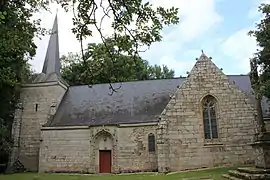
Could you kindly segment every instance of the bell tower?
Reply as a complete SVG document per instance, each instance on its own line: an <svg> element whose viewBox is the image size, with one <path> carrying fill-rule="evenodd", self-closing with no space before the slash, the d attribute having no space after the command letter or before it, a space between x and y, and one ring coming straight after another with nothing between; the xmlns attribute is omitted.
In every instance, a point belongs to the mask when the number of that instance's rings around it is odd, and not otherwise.
<svg viewBox="0 0 270 180"><path fill-rule="evenodd" d="M12 133L14 142L10 160L11 169L14 163L19 161L28 171L38 171L40 140L40 129L56 111L64 95L68 88L68 84L61 78L60 71L61 65L59 55L59 49L58 26L57 15L56 15L50 37L42 71L31 84L25 84L21 90L19 107L16 111L14 119Z"/></svg>

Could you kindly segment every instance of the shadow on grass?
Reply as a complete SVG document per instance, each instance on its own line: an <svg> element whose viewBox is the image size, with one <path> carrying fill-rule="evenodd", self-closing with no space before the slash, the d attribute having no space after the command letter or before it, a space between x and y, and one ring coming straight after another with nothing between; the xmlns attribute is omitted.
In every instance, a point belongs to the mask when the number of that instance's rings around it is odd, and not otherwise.
<svg viewBox="0 0 270 180"><path fill-rule="evenodd" d="M222 180L222 174L226 174L229 170L237 168L235 167L221 167L219 168L207 169L187 171L180 172L166 175L159 174L155 173L139 174L133 174L111 175L97 175L63 174L53 174L33 173L22 173L18 174L0 175L0 180L196 180L205 179Z"/></svg>

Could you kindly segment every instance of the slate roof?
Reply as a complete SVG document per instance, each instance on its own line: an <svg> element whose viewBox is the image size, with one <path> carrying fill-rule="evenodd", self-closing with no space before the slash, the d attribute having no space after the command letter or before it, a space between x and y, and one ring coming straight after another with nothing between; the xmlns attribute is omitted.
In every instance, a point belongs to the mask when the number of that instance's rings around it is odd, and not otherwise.
<svg viewBox="0 0 270 180"><path fill-rule="evenodd" d="M42 71L36 78L33 83L48 82L56 81L60 81L66 85L68 84L60 77L60 70L61 66L59 52L59 44L58 29L58 25L57 16L56 14L52 30L49 41L45 58Z"/></svg>
<svg viewBox="0 0 270 180"><path fill-rule="evenodd" d="M47 126L60 126L83 125L110 125L149 122L156 122L158 117L161 113L169 101L171 95L173 95L177 88L186 78L177 78L173 79L153 80L128 82L122 83L122 88L110 96L109 84L100 84L94 85L90 88L88 85L74 86L69 87L52 121L48 122ZM251 87L250 80L248 75L228 75L230 81L235 83L240 89L250 95L251 93ZM112 85L117 88L121 83L116 83Z"/></svg>
<svg viewBox="0 0 270 180"><path fill-rule="evenodd" d="M60 68L61 68L59 52L59 44L58 29L58 25L57 16L56 14L55 18L52 30L51 29L51 34L48 45L44 63L43 66L42 73L47 74L55 73L59 75L60 75Z"/></svg>

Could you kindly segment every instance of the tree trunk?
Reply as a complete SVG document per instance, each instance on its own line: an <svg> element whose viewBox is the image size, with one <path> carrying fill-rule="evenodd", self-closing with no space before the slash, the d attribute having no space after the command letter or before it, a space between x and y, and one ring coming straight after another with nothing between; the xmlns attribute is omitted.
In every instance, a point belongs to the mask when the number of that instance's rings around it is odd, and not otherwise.
<svg viewBox="0 0 270 180"><path fill-rule="evenodd" d="M262 97L259 95L258 94L255 100L255 104L257 112L257 120L259 128L258 131L259 129L259 133L261 133L266 131L265 126L265 125L263 117L262 109L261 105L261 101Z"/></svg>

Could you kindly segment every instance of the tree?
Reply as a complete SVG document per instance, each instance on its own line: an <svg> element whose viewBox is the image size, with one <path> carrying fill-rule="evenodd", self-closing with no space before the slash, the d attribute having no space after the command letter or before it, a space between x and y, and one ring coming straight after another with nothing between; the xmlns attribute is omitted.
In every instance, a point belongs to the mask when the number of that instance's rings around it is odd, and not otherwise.
<svg viewBox="0 0 270 180"><path fill-rule="evenodd" d="M29 0L27 1L20 0L16 1L10 0L2 0L0 3L0 101L1 99L0 108L0 164L5 163L7 160L12 140L11 135L11 129L14 113L19 96L21 85L27 80L30 73L30 68L27 62L35 53L36 47L34 43L34 38L35 34L38 30L38 21L34 22L29 21L36 9L38 2Z"/></svg>
<svg viewBox="0 0 270 180"><path fill-rule="evenodd" d="M136 80L161 79L173 78L174 74L174 70L169 70L167 66L164 65L161 67L157 65L152 66L145 60L144 60L138 56L124 55L123 52L118 51L115 47L115 43L113 38L107 38L106 41L106 47L104 43L94 44L89 44L88 48L85 54L86 61L83 61L80 55L76 54L69 53L68 56L62 56L63 66L62 72L62 76L70 85L87 84L93 84L115 82L120 82ZM111 61L111 59L115 59L115 62ZM109 53L108 48L110 51Z"/></svg>
<svg viewBox="0 0 270 180"><path fill-rule="evenodd" d="M168 9L161 7L154 8L153 5L148 2L145 3L141 0L113 0L115 1L107 0L100 0L98 4L95 0L75 0L71 1L65 0L59 0L58 2L68 11L73 11L74 15L73 20L74 26L73 31L76 35L78 40L82 41L86 36L92 36L92 32L91 27L95 27L100 34L102 40L104 41L106 39L103 35L101 27L104 19L106 17L113 19L112 26L114 30L114 34L116 38L120 35L126 37L125 42L118 42L117 45L122 48L129 50L129 53L136 53L140 45L145 45L149 46L152 42L161 41L161 37L160 32L165 25L176 24L179 22L178 13L178 9L173 7ZM103 15L98 17L97 13L100 8Z"/></svg>
<svg viewBox="0 0 270 180"><path fill-rule="evenodd" d="M250 61L251 67L250 78L251 76L252 87L254 91L256 99L256 106L258 113L258 122L260 127L260 131L263 132L265 131L265 126L263 118L261 106L261 102L262 96L266 96L266 97L270 98L270 67L269 69L270 63L270 5L268 4L261 4L259 7L259 11L264 15L263 19L256 25L257 29L249 32L249 35L253 36L256 40L259 47L259 48ZM260 72L257 71L259 70Z"/></svg>
<svg viewBox="0 0 270 180"><path fill-rule="evenodd" d="M75 0L71 1L65 0L59 0L59 3L68 11L73 11L74 16L73 21L74 26L73 31L77 38L81 42L82 58L85 62L88 58L84 56L84 49L82 43L85 38L93 35L92 26L98 31L102 41L106 48L107 46L107 42L102 29L103 20L106 18L110 18L113 20L111 26L114 31L112 37L118 50L123 51L129 55L134 57L134 61L140 52L144 50L141 48L149 47L154 42L158 42L162 40L160 33L164 26L179 23L178 13L178 9L173 7L166 9L162 7L155 7L148 2L143 3L143 0L99 0L98 2L94 0ZM111 63L114 64L116 60L114 56L110 56ZM98 11L103 15L98 18ZM110 55L111 51L107 47L107 50ZM96 73L88 69L89 73ZM111 85L110 87L114 92L114 89ZM111 79L106 80L110 83ZM110 26L106 23L106 27ZM114 71L112 68L110 71Z"/></svg>
<svg viewBox="0 0 270 180"><path fill-rule="evenodd" d="M151 66L149 67L150 77L149 79L169 79L174 77L174 70L170 70L166 65L162 65L162 67L157 65L153 65L155 66Z"/></svg>

